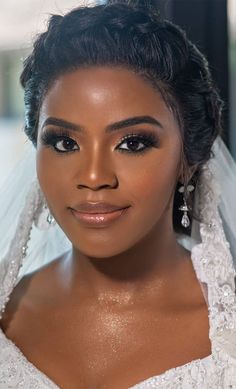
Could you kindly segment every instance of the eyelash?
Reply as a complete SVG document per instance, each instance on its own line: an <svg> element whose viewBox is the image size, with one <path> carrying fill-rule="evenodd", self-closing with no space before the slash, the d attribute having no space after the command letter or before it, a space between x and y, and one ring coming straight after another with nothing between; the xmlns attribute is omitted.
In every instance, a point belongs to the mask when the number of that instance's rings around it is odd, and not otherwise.
<svg viewBox="0 0 236 389"><path fill-rule="evenodd" d="M127 149L118 149L118 151L133 154L142 154L152 147L158 147L159 143L156 135L151 132L144 131L144 132L135 133L131 133L123 137L120 142L118 146L122 145L126 141L138 141L138 143L142 143L145 145L141 149L134 151ZM56 132L55 130L51 130L49 129L44 132L41 136L40 140L44 146L53 147L56 152L61 153L69 153L77 151L79 149L73 149L65 151L59 150L56 146L57 143L61 141L68 141L75 145L76 143L71 137L69 131L64 130L60 130Z"/></svg>

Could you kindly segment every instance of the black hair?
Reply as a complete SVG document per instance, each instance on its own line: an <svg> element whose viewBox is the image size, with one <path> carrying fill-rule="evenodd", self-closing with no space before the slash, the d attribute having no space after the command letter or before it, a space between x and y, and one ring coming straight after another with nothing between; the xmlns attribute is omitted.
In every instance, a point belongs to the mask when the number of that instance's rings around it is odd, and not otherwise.
<svg viewBox="0 0 236 389"><path fill-rule="evenodd" d="M137 1L110 0L107 4L90 7L76 8L64 16L58 15L51 15L47 31L39 35L35 41L32 52L24 62L24 66L20 79L24 89L25 105L25 132L30 140L37 146L37 128L40 109L44 97L51 85L62 74L79 68L100 65L124 67L135 72L152 84L161 94L168 107L174 114L179 124L182 136L184 162L187 168L196 167L195 173L192 178L196 185L201 168L210 158L212 145L217 136L222 132L221 120L223 103L213 82L207 60L194 44L188 40L184 31L176 25L161 18L151 0ZM184 200L176 188L174 203L173 220L175 230L181 232L180 221L183 214L178 209ZM185 187L188 180L186 177Z"/></svg>

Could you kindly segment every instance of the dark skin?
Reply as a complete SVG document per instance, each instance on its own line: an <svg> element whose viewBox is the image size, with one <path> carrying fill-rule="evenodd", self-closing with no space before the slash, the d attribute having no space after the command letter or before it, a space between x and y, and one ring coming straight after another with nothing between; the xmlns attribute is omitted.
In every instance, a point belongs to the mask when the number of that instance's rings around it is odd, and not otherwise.
<svg viewBox="0 0 236 389"><path fill-rule="evenodd" d="M38 178L51 212L72 243L73 249L40 270L23 278L13 292L2 322L2 327L7 336L12 339L32 363L63 389L125 389L152 376L160 374L169 369L212 354L209 333L208 309L188 251L178 244L172 223L173 198L176 184L183 177L181 137L177 122L157 91L139 76L126 69L102 67L82 69L60 76L48 91L41 107L38 134L37 161ZM130 205L129 214L104 228L88 228L82 225L74 218L69 209L79 201L96 201L102 200L117 204ZM49 128L58 133L57 125L42 126L48 117L55 117L83 127L83 133L70 129L69 133L75 148L74 152L59 153L52 147L47 147L41 143L41 134ZM121 139L127 134L153 133L158 142L141 153L120 152L118 148L127 149L128 143ZM161 124L142 123L124 127L109 133L105 131L108 125L136 116L150 116ZM59 147L65 149L65 144L57 143Z"/></svg>

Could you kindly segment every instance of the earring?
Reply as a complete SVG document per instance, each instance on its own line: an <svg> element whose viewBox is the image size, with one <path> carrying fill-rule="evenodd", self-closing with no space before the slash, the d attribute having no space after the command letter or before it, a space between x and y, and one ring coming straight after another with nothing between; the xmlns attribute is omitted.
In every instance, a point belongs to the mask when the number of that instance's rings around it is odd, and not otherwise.
<svg viewBox="0 0 236 389"><path fill-rule="evenodd" d="M41 230L46 230L50 228L52 226L56 224L56 222L54 218L50 212L46 203L44 203L36 218L35 219L34 223L37 228Z"/></svg>
<svg viewBox="0 0 236 389"><path fill-rule="evenodd" d="M47 221L49 225L55 225L56 222L54 218L50 212L49 210L48 212Z"/></svg>
<svg viewBox="0 0 236 389"><path fill-rule="evenodd" d="M180 210L184 212L181 222L181 223L183 227L188 228L190 225L190 221L187 213L190 209L187 204L186 199L186 198L185 194L183 196L183 198L184 204L179 207L179 211ZM192 185L188 185L186 189L187 189L188 194L194 190L194 186ZM178 190L180 193L186 193L185 192L185 186L183 184Z"/></svg>

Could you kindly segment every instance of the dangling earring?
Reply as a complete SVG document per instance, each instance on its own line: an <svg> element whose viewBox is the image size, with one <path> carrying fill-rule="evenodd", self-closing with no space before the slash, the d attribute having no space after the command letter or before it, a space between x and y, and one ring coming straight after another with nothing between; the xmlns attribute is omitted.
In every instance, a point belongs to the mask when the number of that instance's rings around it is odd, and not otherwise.
<svg viewBox="0 0 236 389"><path fill-rule="evenodd" d="M56 224L56 222L54 218L50 212L46 203L45 202L42 206L40 211L35 219L34 223L37 228L41 230L46 230L50 228L52 226Z"/></svg>
<svg viewBox="0 0 236 389"><path fill-rule="evenodd" d="M49 225L55 225L56 222L54 218L50 212L49 210L48 212L47 221Z"/></svg>
<svg viewBox="0 0 236 389"><path fill-rule="evenodd" d="M190 209L187 204L186 199L186 197L184 193L183 197L184 204L179 207L179 211L180 210L184 212L181 222L181 223L183 227L188 228L190 225L190 221L187 213ZM188 185L186 189L187 189L188 194L194 190L194 186L192 185ZM181 193L183 193L185 192L185 186L183 185L177 190Z"/></svg>
<svg viewBox="0 0 236 389"><path fill-rule="evenodd" d="M54 218L51 214L49 210L47 205L46 200L42 192L40 187L38 186L37 190L38 198L38 202L37 209L35 213L34 221L34 225L39 229L42 230L46 230L50 228L52 226L56 224L56 222Z"/></svg>

